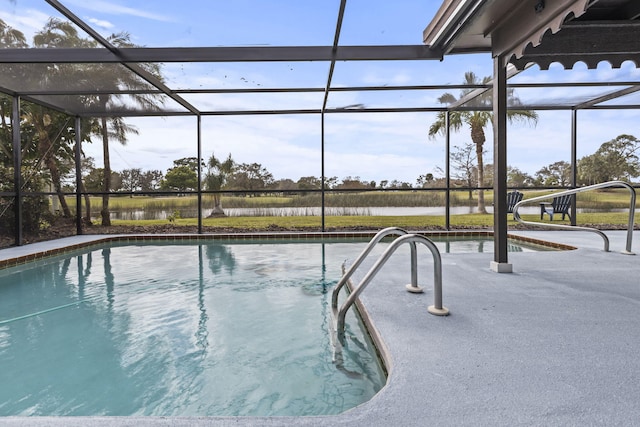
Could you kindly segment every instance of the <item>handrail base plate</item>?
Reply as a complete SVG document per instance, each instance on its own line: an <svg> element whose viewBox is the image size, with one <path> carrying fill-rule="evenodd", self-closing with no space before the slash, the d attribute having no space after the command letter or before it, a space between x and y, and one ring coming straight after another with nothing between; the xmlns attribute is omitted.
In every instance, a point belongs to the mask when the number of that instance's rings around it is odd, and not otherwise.
<svg viewBox="0 0 640 427"><path fill-rule="evenodd" d="M411 293L423 293L424 291L422 287L418 286L414 286L410 284L407 284L406 287L407 291Z"/></svg>
<svg viewBox="0 0 640 427"><path fill-rule="evenodd" d="M450 313L448 309L446 307L438 308L437 309L434 305L428 307L428 312L431 314L438 316L448 316Z"/></svg>

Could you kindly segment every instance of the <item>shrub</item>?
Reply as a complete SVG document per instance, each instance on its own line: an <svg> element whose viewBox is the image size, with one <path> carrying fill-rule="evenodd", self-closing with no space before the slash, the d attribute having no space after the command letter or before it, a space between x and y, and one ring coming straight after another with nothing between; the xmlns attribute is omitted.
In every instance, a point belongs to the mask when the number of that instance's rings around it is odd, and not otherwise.
<svg viewBox="0 0 640 427"><path fill-rule="evenodd" d="M41 191L41 181L36 178L26 181L22 188L27 197L22 198L23 219L23 231L30 232L34 232L38 231L43 223L49 220L48 202L45 196L41 195L29 195L29 193ZM7 234L10 234L16 225L14 205L15 201L14 197L5 197L0 199L0 229ZM14 191L13 184L13 168L7 168L0 165L0 192L5 192L10 193Z"/></svg>

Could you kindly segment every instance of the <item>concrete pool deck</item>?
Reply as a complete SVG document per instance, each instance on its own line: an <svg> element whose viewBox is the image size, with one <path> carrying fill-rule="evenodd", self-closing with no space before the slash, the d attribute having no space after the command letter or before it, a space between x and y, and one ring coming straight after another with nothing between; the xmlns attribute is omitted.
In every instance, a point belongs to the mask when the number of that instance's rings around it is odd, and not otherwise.
<svg viewBox="0 0 640 427"><path fill-rule="evenodd" d="M498 274L489 269L492 253L443 254L443 303L452 313L447 318L427 314L427 306L433 304L431 256L419 248L419 282L426 282L424 294L410 294L403 289L409 278L409 257L398 250L360 297L383 343L388 356L390 373L387 385L370 401L340 415L313 417L220 417L206 418L94 417L61 418L51 417L22 418L16 417L0 418L0 424L14 426L62 425L67 426L155 425L278 426L282 425L327 426L517 425L637 425L640 419L640 261L640 255L622 255L626 239L626 231L608 231L611 252L603 252L603 239L592 233L557 231L521 231L514 234L576 246L578 250L554 252L516 252L508 254L514 273ZM48 246L86 241L97 236L78 236L61 242L50 242L0 250L0 260ZM356 283L367 270L364 265L354 275ZM640 242L635 240L633 250L640 254Z"/></svg>

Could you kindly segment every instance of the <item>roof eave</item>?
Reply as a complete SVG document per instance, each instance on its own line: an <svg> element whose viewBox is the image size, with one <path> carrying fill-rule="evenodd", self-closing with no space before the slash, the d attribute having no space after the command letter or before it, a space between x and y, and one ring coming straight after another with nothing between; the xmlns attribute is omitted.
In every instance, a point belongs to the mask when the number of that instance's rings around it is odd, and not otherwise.
<svg viewBox="0 0 640 427"><path fill-rule="evenodd" d="M449 53L454 47L455 42L459 35L463 33L465 29L470 23L474 15L476 15L490 0L445 0L432 20L423 32L423 42L433 48L437 48L445 53ZM475 42L476 46L471 47L471 49L490 49L490 40L480 40L479 42ZM470 48L465 45L465 49Z"/></svg>

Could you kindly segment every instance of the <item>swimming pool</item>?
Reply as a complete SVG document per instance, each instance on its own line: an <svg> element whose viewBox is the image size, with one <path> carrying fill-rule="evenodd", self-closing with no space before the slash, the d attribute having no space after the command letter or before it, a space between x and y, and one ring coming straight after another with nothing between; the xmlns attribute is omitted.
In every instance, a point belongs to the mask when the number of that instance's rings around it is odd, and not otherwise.
<svg viewBox="0 0 640 427"><path fill-rule="evenodd" d="M0 415L285 415L336 414L366 401L382 387L386 378L365 330L350 312L346 335L354 344L346 347L344 365L326 364L333 350L329 338L329 303L327 293L341 276L340 265L360 253L369 238L355 233L339 239L314 236L244 236L120 236L99 238L79 244L0 261L0 364L9 368L0 370L0 391ZM489 232L455 234L438 232L430 236L443 253L488 252L493 243ZM518 252L557 249L534 239L510 239L509 250ZM280 367L296 365L317 380L315 387L310 387L308 378ZM250 354L270 367L277 366L276 372L250 367ZM224 361L239 362L240 366L219 370L218 356ZM305 338L322 348L316 355L303 343ZM286 349L278 355L259 351L271 347ZM242 394L229 393L228 383L238 384ZM294 384L283 385L281 378L296 378ZM430 272L431 261L418 263ZM263 385L275 385L276 391L264 390ZM269 319L261 310L279 314Z"/></svg>
<svg viewBox="0 0 640 427"><path fill-rule="evenodd" d="M333 350L330 340L330 290L341 276L341 263L361 250L350 243L301 243L281 244L209 242L202 244L113 244L36 262L36 266L9 268L0 273L0 416L71 415L151 415L155 416L270 415L315 415L340 413L370 399L385 383L385 374L366 333L353 314L349 320L349 336L353 344L343 353L344 365L338 366L332 362Z"/></svg>

